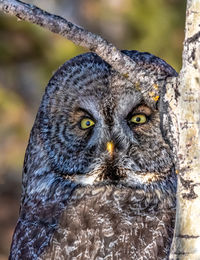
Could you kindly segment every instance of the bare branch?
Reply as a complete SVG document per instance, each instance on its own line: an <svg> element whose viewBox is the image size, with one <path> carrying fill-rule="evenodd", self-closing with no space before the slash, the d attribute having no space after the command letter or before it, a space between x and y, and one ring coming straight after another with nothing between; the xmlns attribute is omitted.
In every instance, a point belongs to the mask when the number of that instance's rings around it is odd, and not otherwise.
<svg viewBox="0 0 200 260"><path fill-rule="evenodd" d="M79 26L75 25L70 22L59 16L54 15L42 10L35 6L16 0L0 0L0 9L5 13L16 16L18 19L28 21L32 23L36 24L53 32L63 36L77 45L84 47L97 54L104 60L108 63L117 71L121 74L125 76L129 81L133 82L136 80L131 76L134 75L131 71L134 71L136 64L133 60L126 55L122 53L113 45L105 40L101 37L86 30Z"/></svg>

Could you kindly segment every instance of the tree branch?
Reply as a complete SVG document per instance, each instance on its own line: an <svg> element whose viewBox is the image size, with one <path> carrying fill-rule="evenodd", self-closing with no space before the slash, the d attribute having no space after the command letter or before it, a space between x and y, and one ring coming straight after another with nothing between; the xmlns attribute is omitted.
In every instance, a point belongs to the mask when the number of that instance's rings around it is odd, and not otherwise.
<svg viewBox="0 0 200 260"><path fill-rule="evenodd" d="M134 82L136 78L133 78L134 73L130 73L136 68L136 63L130 58L126 55L122 53L113 45L105 40L101 37L86 30L79 26L75 25L70 22L59 16L54 15L42 10L36 6L32 5L16 0L0 0L0 9L5 13L16 16L18 19L28 21L32 23L36 24L53 32L63 36L77 45L84 47L97 54L104 60L108 63L117 71L122 75L126 77L129 81Z"/></svg>

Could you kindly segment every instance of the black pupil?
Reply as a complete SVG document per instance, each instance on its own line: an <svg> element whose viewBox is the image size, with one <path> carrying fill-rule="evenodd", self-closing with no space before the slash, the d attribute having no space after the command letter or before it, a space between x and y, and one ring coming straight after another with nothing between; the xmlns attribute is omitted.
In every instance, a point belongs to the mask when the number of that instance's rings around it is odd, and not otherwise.
<svg viewBox="0 0 200 260"><path fill-rule="evenodd" d="M86 121L86 126L90 126L90 121Z"/></svg>
<svg viewBox="0 0 200 260"><path fill-rule="evenodd" d="M136 122L140 122L141 120L141 118L140 117L136 117Z"/></svg>

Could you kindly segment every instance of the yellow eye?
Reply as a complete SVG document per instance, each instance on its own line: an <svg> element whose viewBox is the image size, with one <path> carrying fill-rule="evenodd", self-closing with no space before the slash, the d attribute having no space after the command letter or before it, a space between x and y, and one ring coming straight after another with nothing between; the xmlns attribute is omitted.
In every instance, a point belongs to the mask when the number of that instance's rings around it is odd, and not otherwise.
<svg viewBox="0 0 200 260"><path fill-rule="evenodd" d="M85 118L81 120L80 125L82 129L87 129L94 125L96 123L94 121L88 118Z"/></svg>
<svg viewBox="0 0 200 260"><path fill-rule="evenodd" d="M138 124L142 124L146 122L147 120L146 116L143 114L136 114L138 115L134 115L131 119L130 121L133 123Z"/></svg>

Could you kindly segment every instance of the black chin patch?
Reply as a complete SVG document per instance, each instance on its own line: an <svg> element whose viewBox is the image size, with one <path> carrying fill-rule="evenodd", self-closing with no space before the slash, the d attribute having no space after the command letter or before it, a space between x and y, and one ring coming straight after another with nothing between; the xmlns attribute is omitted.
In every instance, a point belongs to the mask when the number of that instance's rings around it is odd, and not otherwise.
<svg viewBox="0 0 200 260"><path fill-rule="evenodd" d="M120 176L118 168L113 160L111 161L107 161L106 163L106 167L103 173L103 176L102 176L104 180L117 181L118 181L123 177L121 176Z"/></svg>

